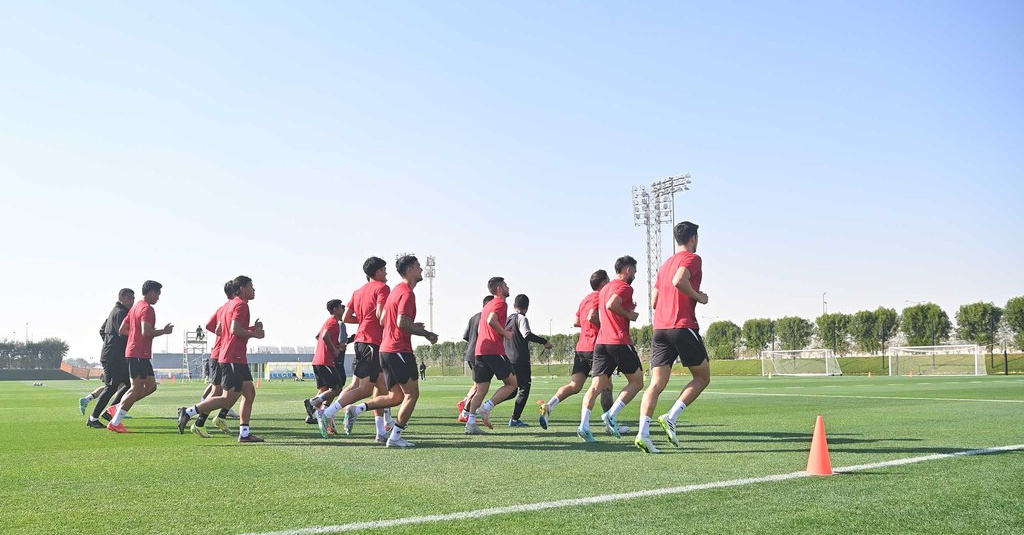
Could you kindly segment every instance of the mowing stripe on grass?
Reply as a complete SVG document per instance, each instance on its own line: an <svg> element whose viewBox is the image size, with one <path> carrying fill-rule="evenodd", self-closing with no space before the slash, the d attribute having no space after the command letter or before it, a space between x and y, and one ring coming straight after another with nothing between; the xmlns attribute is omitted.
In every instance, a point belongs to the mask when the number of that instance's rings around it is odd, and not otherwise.
<svg viewBox="0 0 1024 535"><path fill-rule="evenodd" d="M807 472L799 471L790 473L664 488L528 504L515 505L452 513L343 524L339 525L314 527L246 535L313 535L373 529L383 529L397 526L449 521L472 520L490 516L596 504L600 503L685 493L704 490L733 487L811 477ZM833 470L839 473L845 473L911 464L928 461L995 453L1024 450L1024 444L1005 446L915 457L839 468Z"/></svg>
<svg viewBox="0 0 1024 535"><path fill-rule="evenodd" d="M704 391L703 394L722 395L755 396L784 397L812 397L835 398L866 399L889 400L910 400L933 401L966 402L1009 403L1024 403L1024 400L990 399L937 398L933 397L882 396L850 395L822 394L769 393L755 392L735 392L713 391Z"/></svg>

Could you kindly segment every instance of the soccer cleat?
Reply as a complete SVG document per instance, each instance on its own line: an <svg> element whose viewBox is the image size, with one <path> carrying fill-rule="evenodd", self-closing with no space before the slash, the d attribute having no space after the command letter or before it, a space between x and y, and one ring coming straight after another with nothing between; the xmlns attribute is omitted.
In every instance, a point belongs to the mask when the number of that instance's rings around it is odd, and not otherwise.
<svg viewBox="0 0 1024 535"><path fill-rule="evenodd" d="M482 435L487 434L476 424L468 424L465 429L465 434L470 435Z"/></svg>
<svg viewBox="0 0 1024 535"><path fill-rule="evenodd" d="M464 411L466 410L466 403L465 399L461 399L457 404L457 408L460 414Z"/></svg>
<svg viewBox="0 0 1024 535"><path fill-rule="evenodd" d="M414 444L402 438L394 439L389 438L386 443L386 448L409 448L414 447Z"/></svg>
<svg viewBox="0 0 1024 535"><path fill-rule="evenodd" d="M187 426L190 419L185 407L178 408L177 426L180 434L184 434L186 426Z"/></svg>
<svg viewBox="0 0 1024 535"><path fill-rule="evenodd" d="M315 408L312 404L310 399L304 399L303 402L304 407L307 414L307 418L315 418L314 414Z"/></svg>
<svg viewBox="0 0 1024 535"><path fill-rule="evenodd" d="M202 438L209 438L210 436L203 427L197 425L197 423L193 422L189 430L194 434L198 435Z"/></svg>
<svg viewBox="0 0 1024 535"><path fill-rule="evenodd" d="M306 424L315 425L317 424L316 418L312 416L310 416L306 418L305 422Z"/></svg>
<svg viewBox="0 0 1024 535"><path fill-rule="evenodd" d="M529 427L529 424L526 423L519 419L510 419L509 423L509 427L518 427L520 428Z"/></svg>
<svg viewBox="0 0 1024 535"><path fill-rule="evenodd" d="M100 416L100 418L108 422L112 420L112 416L106 411L103 411Z"/></svg>
<svg viewBox="0 0 1024 535"><path fill-rule="evenodd" d="M119 409L119 405L112 405L107 408L105 412L112 418L114 417Z"/></svg>
<svg viewBox="0 0 1024 535"><path fill-rule="evenodd" d="M619 428L620 434L624 436L629 434L632 430L629 426L620 424ZM612 435L611 431L607 428L605 430L606 434L611 435Z"/></svg>
<svg viewBox="0 0 1024 535"><path fill-rule="evenodd" d="M468 421L468 413L460 413L458 420L459 423L467 423Z"/></svg>
<svg viewBox="0 0 1024 535"><path fill-rule="evenodd" d="M238 419L240 418L239 414L234 411L233 409L229 409L228 414L228 418Z"/></svg>
<svg viewBox="0 0 1024 535"><path fill-rule="evenodd" d="M539 401L540 405L539 411L540 413L539 423L542 429L546 430L548 427L548 419L550 415L550 409L547 402Z"/></svg>
<svg viewBox="0 0 1024 535"><path fill-rule="evenodd" d="M606 412L601 415L601 419L604 423L606 427L606 432L616 437L617 438L621 438L621 433L618 424L617 419L611 416Z"/></svg>
<svg viewBox="0 0 1024 535"><path fill-rule="evenodd" d="M335 418L331 418L327 420L327 429L329 435L337 436L338 434L336 427L336 422Z"/></svg>
<svg viewBox="0 0 1024 535"><path fill-rule="evenodd" d="M124 434L131 433L123 424L113 425L113 423L110 423L105 427L109 430L117 433Z"/></svg>
<svg viewBox="0 0 1024 535"><path fill-rule="evenodd" d="M344 430L346 435L351 435L354 425L356 417L355 410L355 406L350 405L345 408L345 415L343 421Z"/></svg>
<svg viewBox="0 0 1024 535"><path fill-rule="evenodd" d="M264 442L264 439L253 434L243 437L240 436L238 439L238 442L243 443L260 443Z"/></svg>
<svg viewBox="0 0 1024 535"><path fill-rule="evenodd" d="M666 432L669 442L676 447L680 446L676 430L676 424L666 414L658 417L658 421L665 432Z"/></svg>
<svg viewBox="0 0 1024 535"><path fill-rule="evenodd" d="M103 429L107 426L98 420L90 420L88 421L87 422L87 427L98 429Z"/></svg>
<svg viewBox="0 0 1024 535"><path fill-rule="evenodd" d="M589 428L583 428L582 426L577 429L577 435L588 443L592 443L597 442L593 435Z"/></svg>
<svg viewBox="0 0 1024 535"><path fill-rule="evenodd" d="M91 400L86 397L84 397L79 399L80 405L80 410L82 415L85 415L86 413L87 408Z"/></svg>
<svg viewBox="0 0 1024 535"><path fill-rule="evenodd" d="M316 409L315 416L317 420L320 433L323 438L328 438L327 419L321 409Z"/></svg>
<svg viewBox="0 0 1024 535"><path fill-rule="evenodd" d="M662 453L659 449L655 447L649 437L639 437L634 440L635 446L645 453L653 454Z"/></svg>
<svg viewBox="0 0 1024 535"><path fill-rule="evenodd" d="M225 434L232 435L230 428L225 420L218 415L214 417L213 422L215 426Z"/></svg>
<svg viewBox="0 0 1024 535"><path fill-rule="evenodd" d="M494 429L494 427L490 420L490 411L481 410L478 414L478 420L482 422L486 427L490 429Z"/></svg>
<svg viewBox="0 0 1024 535"><path fill-rule="evenodd" d="M384 434L376 434L375 437L374 442L377 443L386 443L388 439L388 436Z"/></svg>

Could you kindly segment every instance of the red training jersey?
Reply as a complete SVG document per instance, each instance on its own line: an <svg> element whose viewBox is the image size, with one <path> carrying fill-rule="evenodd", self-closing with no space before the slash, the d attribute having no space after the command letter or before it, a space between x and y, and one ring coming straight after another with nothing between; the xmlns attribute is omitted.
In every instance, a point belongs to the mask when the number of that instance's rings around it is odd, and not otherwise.
<svg viewBox="0 0 1024 535"><path fill-rule="evenodd" d="M246 350L248 339L236 336L231 332L232 322L238 322L245 330L251 330L249 325L250 315L248 303L240 297L236 297L223 306L220 322L224 339L219 356L220 363L230 363L247 364Z"/></svg>
<svg viewBox="0 0 1024 535"><path fill-rule="evenodd" d="M335 358L326 341L327 338L337 343L340 333L340 325L338 320L333 315L325 321L319 334L313 361L312 365L329 366L336 366Z"/></svg>
<svg viewBox="0 0 1024 535"><path fill-rule="evenodd" d="M475 356L488 355L496 355L505 356L506 352L502 333L496 331L488 324L488 318L492 312L496 314L498 320L501 325L506 325L507 319L507 303L505 298L497 297L483 307L478 332Z"/></svg>
<svg viewBox="0 0 1024 535"><path fill-rule="evenodd" d="M359 322L355 338L355 342L374 344L379 346L382 342L383 328L380 321L376 315L376 305L386 303L390 293L390 288L383 282L372 280L354 292L347 306L349 310L353 312Z"/></svg>
<svg viewBox="0 0 1024 535"><path fill-rule="evenodd" d="M633 288L623 280L616 278L607 284L599 293L598 307L601 324L597 335L596 344L611 345L633 345L629 332L629 320L625 317L610 312L606 307L609 300L613 295L619 296L622 307L629 311L635 310L636 305L633 301Z"/></svg>
<svg viewBox="0 0 1024 535"><path fill-rule="evenodd" d="M653 329L669 329L684 328L698 330L699 328L695 313L696 301L689 296L678 290L673 283L673 279L677 271L681 268L687 268L690 273L690 283L694 290L699 291L702 278L702 259L697 255L684 250L670 257L661 267L656 278L656 287L658 291L658 303L655 309Z"/></svg>
<svg viewBox="0 0 1024 535"><path fill-rule="evenodd" d="M152 359L152 337L143 336L142 327L143 322L149 323L155 328L155 311L151 305L143 298L133 305L125 319L129 327L129 332L128 336L125 356L131 358L135 358Z"/></svg>
<svg viewBox="0 0 1024 535"><path fill-rule="evenodd" d="M591 310L598 309L599 291L594 291L586 296L580 304L577 313L577 320L580 326L581 330L580 336L575 351L580 352L593 352L595 347L599 327L587 319Z"/></svg>
<svg viewBox="0 0 1024 535"><path fill-rule="evenodd" d="M216 332L216 328L219 323L222 312L227 305L226 303L217 309L217 310L207 323L206 326L207 331L214 333ZM211 359L215 361L219 361L219 354L223 339L223 334L218 336L217 335L211 353Z"/></svg>
<svg viewBox="0 0 1024 535"><path fill-rule="evenodd" d="M415 321L416 310L415 295L411 287L404 281L397 285L387 298L384 309L383 335L380 347L380 352L399 353L413 353L411 338L412 334L400 328L398 321L399 315L404 315Z"/></svg>

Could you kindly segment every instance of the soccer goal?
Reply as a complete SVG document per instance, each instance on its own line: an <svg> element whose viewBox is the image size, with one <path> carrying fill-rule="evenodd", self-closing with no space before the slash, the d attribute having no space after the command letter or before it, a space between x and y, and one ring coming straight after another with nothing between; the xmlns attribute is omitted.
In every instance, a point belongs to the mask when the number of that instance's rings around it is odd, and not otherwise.
<svg viewBox="0 0 1024 535"><path fill-rule="evenodd" d="M980 345L948 345L946 346L926 346L890 347L887 351L890 376L912 375L987 375L987 371Z"/></svg>
<svg viewBox="0 0 1024 535"><path fill-rule="evenodd" d="M774 351L765 351L761 352L762 376L778 375L783 376L837 376L843 374L832 350L828 349L810 349L808 350Z"/></svg>

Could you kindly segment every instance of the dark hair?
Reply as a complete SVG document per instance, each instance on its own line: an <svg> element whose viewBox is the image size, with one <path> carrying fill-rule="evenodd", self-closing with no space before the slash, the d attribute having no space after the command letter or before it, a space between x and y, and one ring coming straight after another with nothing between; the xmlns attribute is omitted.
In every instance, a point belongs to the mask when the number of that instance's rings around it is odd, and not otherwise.
<svg viewBox="0 0 1024 535"><path fill-rule="evenodd" d="M374 274L382 268L386 267L386 261L376 256L370 256L364 263L362 268L368 280L372 279Z"/></svg>
<svg viewBox="0 0 1024 535"><path fill-rule="evenodd" d="M328 313L334 314L335 309L339 307L344 308L344 305L342 301L338 299L332 299L327 302L326 306Z"/></svg>
<svg viewBox="0 0 1024 535"><path fill-rule="evenodd" d="M488 291L493 295L496 291L499 286L505 282L503 277L493 277L488 280L487 285Z"/></svg>
<svg viewBox="0 0 1024 535"><path fill-rule="evenodd" d="M400 277L404 277L406 270L410 267L415 263L418 263L418 259L413 255L403 255L396 260L396 269Z"/></svg>
<svg viewBox="0 0 1024 535"><path fill-rule="evenodd" d="M602 269L599 269L592 274L590 278L590 285L593 291L597 291L601 286L601 285L609 280L609 277L606 271Z"/></svg>
<svg viewBox="0 0 1024 535"><path fill-rule="evenodd" d="M224 283L224 292L227 298L231 299L236 296L238 288L235 284L234 280L230 280Z"/></svg>
<svg viewBox="0 0 1024 535"><path fill-rule="evenodd" d="M134 297L134 290L133 290L129 288L121 288L123 289L119 290L118 297L120 299L124 298L130 295Z"/></svg>
<svg viewBox="0 0 1024 535"><path fill-rule="evenodd" d="M520 294L515 297L514 302L514 307L517 309L528 309L530 301L527 295L524 294Z"/></svg>
<svg viewBox="0 0 1024 535"><path fill-rule="evenodd" d="M148 280L143 283L142 288L142 294L145 295L152 291L161 290L162 286L160 283L152 280Z"/></svg>
<svg viewBox="0 0 1024 535"><path fill-rule="evenodd" d="M492 295L487 295L487 296L483 298L483 305L485 306L494 299L494 296Z"/></svg>
<svg viewBox="0 0 1024 535"><path fill-rule="evenodd" d="M632 256L627 255L617 259L615 262L614 267L616 273L620 274L629 266L636 268L638 262Z"/></svg>
<svg viewBox="0 0 1024 535"><path fill-rule="evenodd" d="M252 284L252 278L242 275L241 275L232 280L236 295L242 287Z"/></svg>
<svg viewBox="0 0 1024 535"><path fill-rule="evenodd" d="M685 245L693 236L697 235L698 225L688 221L684 221L675 225L673 232L674 238L677 245Z"/></svg>

